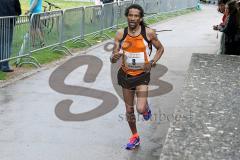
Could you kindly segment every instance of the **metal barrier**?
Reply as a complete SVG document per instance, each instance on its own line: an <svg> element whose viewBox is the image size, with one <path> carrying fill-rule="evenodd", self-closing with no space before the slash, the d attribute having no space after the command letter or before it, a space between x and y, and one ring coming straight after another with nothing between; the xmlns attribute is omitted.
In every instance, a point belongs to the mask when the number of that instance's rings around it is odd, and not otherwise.
<svg viewBox="0 0 240 160"><path fill-rule="evenodd" d="M155 0L149 1L145 0L144 3L144 8L143 8L145 13L144 20L145 18L145 22L149 22L147 21L151 18L155 18L153 19L157 20L157 18L159 11L160 6L160 2L159 0Z"/></svg>
<svg viewBox="0 0 240 160"><path fill-rule="evenodd" d="M62 44L63 42L63 12L64 11L61 10L57 11L46 12L42 13L34 14L31 17L30 34L29 39L30 37L30 48L31 54L34 52L44 49L52 47L51 49L54 50L62 51L66 54L71 54L71 52Z"/></svg>
<svg viewBox="0 0 240 160"><path fill-rule="evenodd" d="M187 0L183 2L183 3L185 7L181 9L185 9L190 8L191 4L191 1L193 0Z"/></svg>
<svg viewBox="0 0 240 160"><path fill-rule="evenodd" d="M104 31L105 29L109 29L115 27L117 27L117 23L118 23L117 19L118 17L118 13L117 15L118 11L119 7L118 8L118 3L114 2L116 3L110 3L104 4L102 10L103 8L103 22L102 20L103 26Z"/></svg>
<svg viewBox="0 0 240 160"><path fill-rule="evenodd" d="M159 13L160 4L159 0L153 0L149 1L145 0L144 11L146 14L147 15L151 14L155 14Z"/></svg>
<svg viewBox="0 0 240 160"><path fill-rule="evenodd" d="M159 0L160 4L159 9L159 13L167 12L168 11L167 8L167 1L165 0Z"/></svg>
<svg viewBox="0 0 240 160"><path fill-rule="evenodd" d="M73 8L64 10L63 15L63 22L62 33L63 31L62 43L64 43L73 40L74 43L80 42L86 45L91 45L89 42L84 39L84 32L85 28L84 21L85 16L84 7L79 7L77 8Z"/></svg>
<svg viewBox="0 0 240 160"><path fill-rule="evenodd" d="M172 9L172 1L174 0L170 0L166 1L167 3L167 12L170 12Z"/></svg>
<svg viewBox="0 0 240 160"><path fill-rule="evenodd" d="M172 12L176 11L180 9L180 7L177 2L177 0L172 0L171 3L171 7L170 11Z"/></svg>
<svg viewBox="0 0 240 160"><path fill-rule="evenodd" d="M92 35L94 39L99 38L105 38L109 39L110 38L107 34L103 33L104 27L104 13L103 6L101 5L97 5L95 6L91 6L85 7L84 12L84 36L87 36ZM91 44L90 41L85 39L89 44ZM110 22L112 21L110 18Z"/></svg>
<svg viewBox="0 0 240 160"><path fill-rule="evenodd" d="M126 22L125 11L127 8L128 7L134 2L131 1L123 1L125 2L120 2L119 5L118 20L118 25L125 24Z"/></svg>
<svg viewBox="0 0 240 160"><path fill-rule="evenodd" d="M99 5L95 6L91 6L85 7L84 12L85 12L84 15L85 15L84 20L84 34L85 36L98 33L103 29L102 25L103 15L102 9L102 5Z"/></svg>
<svg viewBox="0 0 240 160"><path fill-rule="evenodd" d="M83 26L84 18L84 7L80 7L78 8L73 8L64 10L63 19L63 42L66 42L75 39L79 39L77 38L83 39L84 35L84 24Z"/></svg>
<svg viewBox="0 0 240 160"><path fill-rule="evenodd" d="M192 4L191 2L192 5L188 7L193 8L199 5L198 4L199 2L197 0L191 0Z"/></svg>
<svg viewBox="0 0 240 160"><path fill-rule="evenodd" d="M30 57L31 59L29 52L30 52L28 36L30 22L29 24L29 17L27 16L12 16L10 17L0 17L0 62L8 61L14 59L24 57Z"/></svg>
<svg viewBox="0 0 240 160"><path fill-rule="evenodd" d="M45 48L54 47L51 49L62 51L66 53L71 54L69 50L62 44L74 39L74 42L79 42L91 45L89 41L86 40L85 36L93 35L94 39L97 36L108 37L103 31L110 28L118 28L122 24L126 24L125 11L132 3L140 4L144 9L146 14L145 18L153 17L155 18L163 12L175 11L188 8L192 8L197 6L198 0L129 0L116 3L112 3L101 5L74 8L70 9L34 14L29 18L28 16L12 17L0 17L0 62L8 61L8 60L20 58L28 58L24 61L17 60L17 64L31 63L37 66L40 66L36 60L31 56L33 52L35 52ZM13 44L12 49L11 48L11 43ZM13 36L13 42L11 41Z"/></svg>
<svg viewBox="0 0 240 160"><path fill-rule="evenodd" d="M145 1L143 0L133 0L133 3L136 4L137 4L144 8L145 4Z"/></svg>
<svg viewBox="0 0 240 160"><path fill-rule="evenodd" d="M186 1L184 2L183 2L180 0L178 0L179 8L180 9L184 9L188 7L186 7L187 5Z"/></svg>
<svg viewBox="0 0 240 160"><path fill-rule="evenodd" d="M6 61L7 60L11 58L12 47L12 43L13 37L14 28L16 21L17 17L1 17L0 20L0 62Z"/></svg>

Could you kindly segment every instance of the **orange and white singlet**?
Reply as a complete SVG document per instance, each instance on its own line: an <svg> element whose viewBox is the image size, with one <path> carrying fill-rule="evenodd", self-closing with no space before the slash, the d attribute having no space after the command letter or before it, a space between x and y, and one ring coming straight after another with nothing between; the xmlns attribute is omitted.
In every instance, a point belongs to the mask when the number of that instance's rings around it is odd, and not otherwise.
<svg viewBox="0 0 240 160"><path fill-rule="evenodd" d="M128 34L128 28L125 28L124 31L124 35L121 41L120 42L120 48L123 52L122 61L122 68L124 72L130 75L135 76L136 76L144 72L143 68L145 63L146 64L149 63L149 57L148 53L149 47L149 40L147 40L146 35L146 29L143 25L141 28L141 33L137 36L133 37Z"/></svg>

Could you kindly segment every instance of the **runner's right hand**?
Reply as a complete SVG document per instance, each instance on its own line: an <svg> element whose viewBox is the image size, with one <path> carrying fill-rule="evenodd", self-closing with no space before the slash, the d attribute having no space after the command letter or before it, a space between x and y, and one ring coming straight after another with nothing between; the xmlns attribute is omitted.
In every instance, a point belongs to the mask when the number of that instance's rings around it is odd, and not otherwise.
<svg viewBox="0 0 240 160"><path fill-rule="evenodd" d="M115 53L111 55L110 59L111 63L116 63L119 58L124 54L121 53Z"/></svg>

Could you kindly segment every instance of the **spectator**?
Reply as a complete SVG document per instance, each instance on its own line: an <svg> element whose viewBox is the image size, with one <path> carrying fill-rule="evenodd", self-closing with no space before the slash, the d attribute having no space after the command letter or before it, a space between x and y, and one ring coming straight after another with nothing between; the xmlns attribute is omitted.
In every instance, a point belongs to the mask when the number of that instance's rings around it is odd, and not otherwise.
<svg viewBox="0 0 240 160"><path fill-rule="evenodd" d="M40 17L40 15L35 15L32 20L31 29L31 34L33 47L35 46L35 42L37 37L38 37L40 41L40 45L42 48L45 44L44 43L44 36L43 32L41 28ZM42 12L42 0L31 0L30 3L30 9L24 14L30 14L30 18L32 15L33 14L37 14Z"/></svg>
<svg viewBox="0 0 240 160"><path fill-rule="evenodd" d="M225 33L225 54L232 55L240 55L240 20L240 16L238 8L237 3L236 1L229 1L226 5L226 10L225 10L227 17L228 15L227 20L225 26L221 29L219 30L224 33Z"/></svg>
<svg viewBox="0 0 240 160"><path fill-rule="evenodd" d="M219 0L218 3L218 11L223 14L222 21L219 25L214 25L213 28L215 30L219 30L224 27L224 26L226 22L227 15L225 13L225 7L226 3L230 0ZM218 53L223 54L224 54L225 50L224 43L225 45L224 38L225 40L224 36L225 38L224 32L221 37L220 44L220 52Z"/></svg>
<svg viewBox="0 0 240 160"><path fill-rule="evenodd" d="M38 13L42 12L42 0L30 0L30 8L26 13L26 14L31 13L29 14Z"/></svg>
<svg viewBox="0 0 240 160"><path fill-rule="evenodd" d="M14 18L10 18L12 19L6 18L8 19L1 19L0 28L0 60L11 58L10 57L12 49L13 30L14 28L16 19ZM19 0L1 0L0 11L0 17L13 16L17 16L21 15L21 8ZM4 72L13 72L14 70L10 68L8 60L3 62L0 62L0 70Z"/></svg>

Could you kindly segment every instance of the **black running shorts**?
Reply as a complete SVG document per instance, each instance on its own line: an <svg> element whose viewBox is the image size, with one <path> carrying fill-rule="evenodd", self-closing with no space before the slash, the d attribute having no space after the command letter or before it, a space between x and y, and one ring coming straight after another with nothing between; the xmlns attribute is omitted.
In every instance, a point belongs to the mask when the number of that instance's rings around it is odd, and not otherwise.
<svg viewBox="0 0 240 160"><path fill-rule="evenodd" d="M118 84L124 88L127 89L135 90L136 88L136 86L143 85L148 85L150 81L150 72L144 72L139 75L135 76L130 75L125 73L121 67L118 72L118 76L117 74L118 80Z"/></svg>

